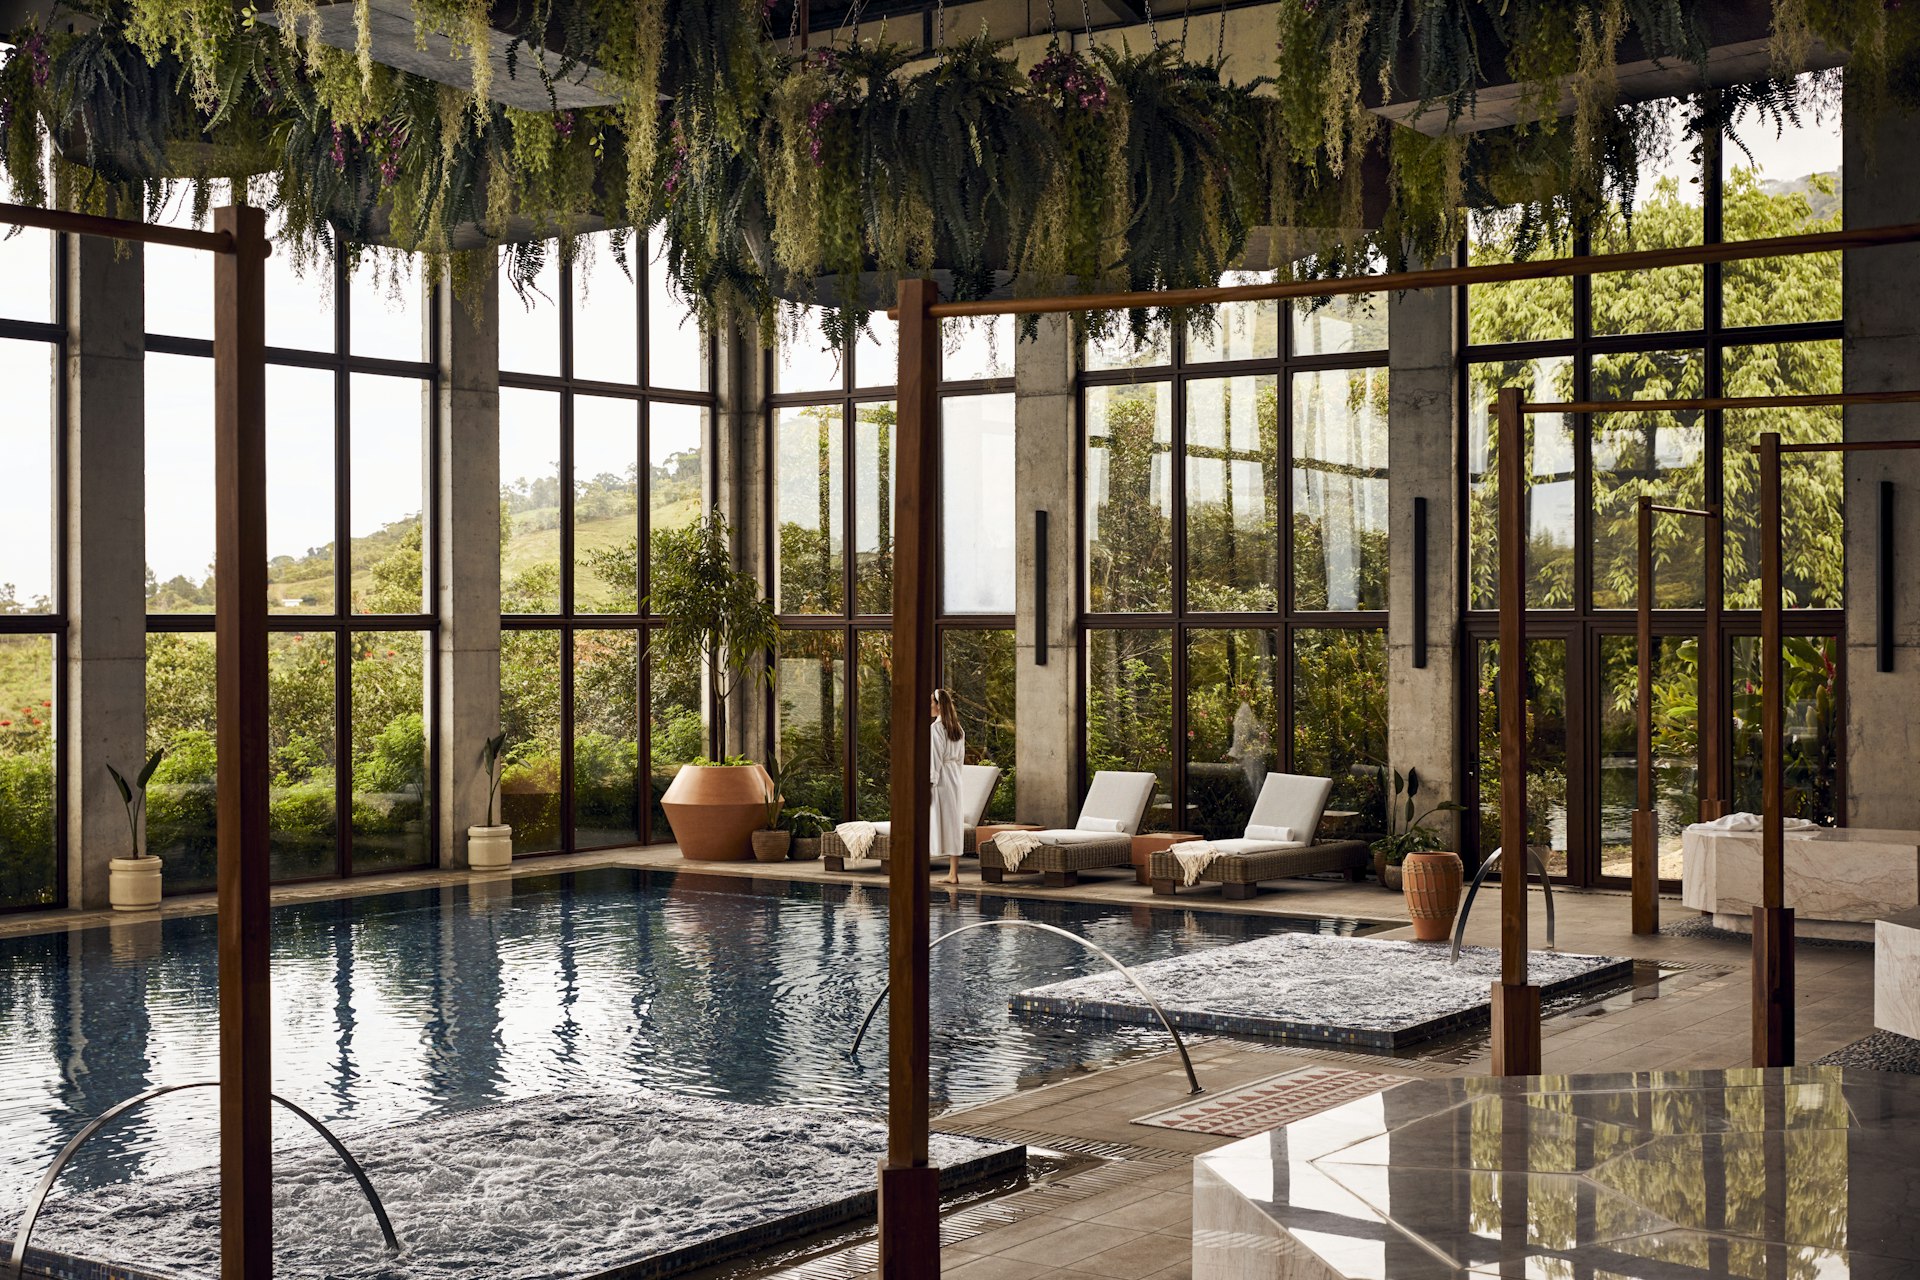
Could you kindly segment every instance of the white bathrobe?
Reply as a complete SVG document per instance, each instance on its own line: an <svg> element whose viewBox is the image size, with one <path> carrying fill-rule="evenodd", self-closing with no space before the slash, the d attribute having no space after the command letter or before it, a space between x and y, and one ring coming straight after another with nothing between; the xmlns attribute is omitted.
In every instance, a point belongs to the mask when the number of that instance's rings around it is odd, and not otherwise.
<svg viewBox="0 0 1920 1280"><path fill-rule="evenodd" d="M961 788L962 768L965 762L965 739L953 740L936 718L931 725L930 777L932 799L929 853L934 858L964 854L964 831Z"/></svg>

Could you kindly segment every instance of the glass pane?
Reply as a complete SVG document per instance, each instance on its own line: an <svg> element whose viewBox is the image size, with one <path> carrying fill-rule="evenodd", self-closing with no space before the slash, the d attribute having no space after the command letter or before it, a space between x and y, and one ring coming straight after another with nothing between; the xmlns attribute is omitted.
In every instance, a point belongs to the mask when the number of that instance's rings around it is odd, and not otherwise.
<svg viewBox="0 0 1920 1280"><path fill-rule="evenodd" d="M8 227L0 231L0 283L0 317L43 323L52 320L52 253L53 233L33 228ZM0 189L8 186L0 181Z"/></svg>
<svg viewBox="0 0 1920 1280"><path fill-rule="evenodd" d="M269 346L308 351L333 353L336 346L333 258L324 251L298 262L282 242L277 242L265 265L266 313L266 342ZM153 250L147 249L149 265Z"/></svg>
<svg viewBox="0 0 1920 1280"><path fill-rule="evenodd" d="M1293 773L1331 778L1334 784L1327 811L1360 814L1362 830L1384 830L1384 799L1377 770L1387 763L1388 694L1385 634L1377 630L1300 630L1293 632L1292 712L1293 716Z"/></svg>
<svg viewBox="0 0 1920 1280"><path fill-rule="evenodd" d="M1468 290L1468 341L1475 345L1567 338L1573 337L1573 281L1569 279L1546 279L1470 286ZM1523 222L1517 209L1473 211L1468 218L1468 264L1479 265L1570 256L1571 244L1567 239L1546 240Z"/></svg>
<svg viewBox="0 0 1920 1280"><path fill-rule="evenodd" d="M56 822L56 782L54 730L55 644L51 635L0 635L0 907L52 906L59 898Z"/></svg>
<svg viewBox="0 0 1920 1280"><path fill-rule="evenodd" d="M1702 414L1633 412L1590 417L1593 515L1593 592L1595 608L1632 608L1637 606L1638 500L1643 494L1663 504L1699 509L1705 502L1705 433ZM1592 375L1593 399L1610 400L1695 397L1704 394L1704 357L1699 351L1666 351L1595 356ZM1655 604L1663 608L1704 606L1704 535L1699 518L1659 515L1654 526Z"/></svg>
<svg viewBox="0 0 1920 1280"><path fill-rule="evenodd" d="M426 632L355 633L351 666L353 787L353 872L358 873L428 865L435 859L430 839L430 766L427 689L431 636Z"/></svg>
<svg viewBox="0 0 1920 1280"><path fill-rule="evenodd" d="M680 768L689 762L706 754L705 728L702 713L702 677L696 665L685 663L676 664L663 661L656 652L649 660L649 701L651 769L652 839L659 843L674 839L659 801Z"/></svg>
<svg viewBox="0 0 1920 1280"><path fill-rule="evenodd" d="M214 607L215 507L212 360L203 358L150 353L145 357L145 542L149 613L211 613Z"/></svg>
<svg viewBox="0 0 1920 1280"><path fill-rule="evenodd" d="M837 405L779 409L776 418L776 476L775 515L778 531L776 604L783 614L840 613L844 609L843 554L844 541L842 411Z"/></svg>
<svg viewBox="0 0 1920 1280"><path fill-rule="evenodd" d="M634 401L581 395L575 398L573 431L574 611L632 613L638 610L639 578L639 404Z"/></svg>
<svg viewBox="0 0 1920 1280"><path fill-rule="evenodd" d="M967 763L995 765L1001 769L1000 778L983 821L1012 821L1015 813L1016 714L1015 633L1010 630L973 630L949 629L942 632L943 684L952 694L967 735Z"/></svg>
<svg viewBox="0 0 1920 1280"><path fill-rule="evenodd" d="M1561 640L1528 641L1527 792L1529 843L1555 876L1568 873L1566 643ZM1478 861L1500 846L1501 794L1498 688L1499 646L1497 640L1481 639L1475 645L1478 708L1474 776L1477 782L1480 818Z"/></svg>
<svg viewBox="0 0 1920 1280"><path fill-rule="evenodd" d="M858 404L855 409L855 611L864 615L889 614L892 609L892 529L894 469L893 445L896 410L893 402Z"/></svg>
<svg viewBox="0 0 1920 1280"><path fill-rule="evenodd" d="M560 722L561 670L561 635L558 631L508 629L501 634L501 727L506 739L500 794L500 819L511 827L514 854L546 852L562 847L560 801L562 727Z"/></svg>
<svg viewBox="0 0 1920 1280"><path fill-rule="evenodd" d="M1143 332L1137 338L1132 326L1135 316L1131 313L1121 317L1111 333L1089 339L1086 345L1084 368L1089 371L1142 368L1169 365L1172 361L1172 343L1170 326L1164 321L1147 322Z"/></svg>
<svg viewBox="0 0 1920 1280"><path fill-rule="evenodd" d="M1813 111L1803 111L1799 122L1763 120L1750 110L1737 115L1722 149L1724 180L1723 237L1732 241L1840 230L1843 216L1841 111L1834 103ZM1723 269L1724 324L1732 326L1810 322L1841 319L1841 255L1834 253L1727 263Z"/></svg>
<svg viewBox="0 0 1920 1280"><path fill-rule="evenodd" d="M1139 386L1088 388L1085 394L1088 447L1086 484L1088 608L1094 612L1170 611L1171 607L1171 460L1172 438L1171 384L1160 381Z"/></svg>
<svg viewBox="0 0 1920 1280"><path fill-rule="evenodd" d="M829 343L821 331L822 309L815 307L782 307L780 319L781 330L776 347L774 386L775 393L836 391L842 388L844 375L841 366L840 352Z"/></svg>
<svg viewBox="0 0 1920 1280"><path fill-rule="evenodd" d="M1785 743L1783 747L1785 814L1827 825L1835 824L1839 811L1839 637L1786 636L1783 641ZM1763 786L1761 720L1765 678L1758 637L1746 636L1732 638L1731 684L1733 788L1731 811L1762 812Z"/></svg>
<svg viewBox="0 0 1920 1280"><path fill-rule="evenodd" d="M1228 303L1216 307L1209 323L1196 321L1188 326L1186 360L1191 364L1231 360L1274 359L1280 356L1280 323L1281 305L1278 301ZM1223 286L1239 286L1272 282L1273 272L1228 272L1220 279Z"/></svg>
<svg viewBox="0 0 1920 1280"><path fill-rule="evenodd" d="M1685 827L1699 820L1699 642L1692 637L1655 636L1653 659L1652 744L1654 798L1660 878L1678 881L1681 876L1681 839ZM1605 636L1600 639L1602 693L1600 771L1601 874L1612 877L1631 878L1632 815L1638 805L1638 643L1634 636Z"/></svg>
<svg viewBox="0 0 1920 1280"><path fill-rule="evenodd" d="M1192 631L1188 633L1186 706L1187 722L1187 817L1182 827L1211 839L1241 838L1267 773L1278 769L1280 734L1276 699L1279 659L1277 632L1265 629Z"/></svg>
<svg viewBox="0 0 1920 1280"><path fill-rule="evenodd" d="M503 268L499 284L499 363L501 370L532 374L557 375L560 371L560 274L557 254L549 244L547 258L536 278L517 292Z"/></svg>
<svg viewBox="0 0 1920 1280"><path fill-rule="evenodd" d="M647 303L648 372L651 386L687 390L707 390L710 379L710 363L707 339L691 309L675 298L668 284L662 244L657 233L649 241L647 273L649 292Z"/></svg>
<svg viewBox="0 0 1920 1280"><path fill-rule="evenodd" d="M898 323L880 311L869 315L867 326L857 338L855 353L855 386L863 389L894 386L897 381L899 360L898 341Z"/></svg>
<svg viewBox="0 0 1920 1280"><path fill-rule="evenodd" d="M1294 604L1300 609L1383 610L1387 607L1388 555L1388 380L1385 368L1301 373L1294 376L1292 438Z"/></svg>
<svg viewBox="0 0 1920 1280"><path fill-rule="evenodd" d="M1840 608L1844 602L1844 462L1839 453L1788 454L1782 457L1783 599L1787 608ZM1751 449L1765 432L1779 432L1784 443L1841 442L1844 412L1838 408L1734 410L1724 414L1723 486L1725 519L1726 608L1759 608L1758 465ZM1727 347L1724 351L1723 376L1727 396L1839 393L1842 389L1842 346L1835 341Z"/></svg>
<svg viewBox="0 0 1920 1280"><path fill-rule="evenodd" d="M172 336L209 339L213 338L213 256L205 251L160 245L146 245L143 250L145 321L147 332ZM146 220L178 227L194 227L193 200L187 184L176 184L158 216ZM226 183L216 183L207 207L215 207L225 199ZM200 224L203 228L211 224L209 219Z"/></svg>
<svg viewBox="0 0 1920 1280"><path fill-rule="evenodd" d="M353 355L418 362L428 358L425 302L426 284L416 256L391 253L364 254L350 281L350 342Z"/></svg>
<svg viewBox="0 0 1920 1280"><path fill-rule="evenodd" d="M856 675L856 747L854 755L856 816L869 821L887 820L890 813L890 739L892 683L891 679L891 633L876 631L859 631L857 637L859 665Z"/></svg>
<svg viewBox="0 0 1920 1280"><path fill-rule="evenodd" d="M572 270L574 311L572 316L573 374L576 378L630 384L639 382L639 299L632 272L643 265L632 261L632 244L628 245L628 261L624 264L615 256L606 233L585 238Z"/></svg>
<svg viewBox="0 0 1920 1280"><path fill-rule="evenodd" d="M700 407L656 402L648 408L649 494L649 528L653 530L680 529L695 522L708 510L707 471L704 449L708 411Z"/></svg>
<svg viewBox="0 0 1920 1280"><path fill-rule="evenodd" d="M560 609L560 478L559 471L560 399L556 393L504 387L500 391L500 472L504 527L502 543L502 609L504 613L552 613Z"/></svg>
<svg viewBox="0 0 1920 1280"><path fill-rule="evenodd" d="M273 633L269 639L269 773L270 862L275 880L307 879L335 875L338 866L337 851L335 672L335 642L328 633Z"/></svg>
<svg viewBox="0 0 1920 1280"><path fill-rule="evenodd" d="M1520 386L1527 398L1564 401L1573 398L1573 367L1570 357L1549 357L1526 361L1469 365L1470 401L1468 455L1469 608L1496 609L1499 603L1498 527L1499 511L1497 425L1493 410L1497 391L1504 386ZM1576 478L1571 420L1563 415L1532 415L1522 419L1529 456L1528 524L1529 528L1527 605L1534 608L1571 608L1573 603L1574 513Z"/></svg>
<svg viewBox="0 0 1920 1280"><path fill-rule="evenodd" d="M1694 147L1684 135L1685 118L1693 108L1688 101L1670 99L1651 104L1652 128L1644 144L1630 222L1614 209L1604 215L1593 236L1593 253L1609 253L1700 245L1704 241L1703 192L1699 160ZM1696 329L1703 325L1704 268L1692 266L1592 276L1591 327L1595 335L1631 334Z"/></svg>
<svg viewBox="0 0 1920 1280"><path fill-rule="evenodd" d="M1190 381L1187 385L1186 430L1187 608L1194 612L1272 611L1279 607L1279 439L1277 379L1273 374Z"/></svg>
<svg viewBox="0 0 1920 1280"><path fill-rule="evenodd" d="M0 519L0 614L47 613L55 607L56 492L59 481L55 459L55 426L53 412L53 361L57 348L48 343L0 340L0 384L7 388L7 411L0 423L0 454L14 480Z"/></svg>
<svg viewBox="0 0 1920 1280"><path fill-rule="evenodd" d="M426 507L429 383L416 379L354 373L351 379L351 549L355 612L404 614L427 611L424 512Z"/></svg>
<svg viewBox="0 0 1920 1280"><path fill-rule="evenodd" d="M845 817L842 790L842 703L845 679L842 632L789 630L780 637L777 662L776 705L776 732L780 758L787 773L783 790L788 806L813 808L838 821Z"/></svg>
<svg viewBox="0 0 1920 1280"><path fill-rule="evenodd" d="M1172 807L1172 632L1161 629L1100 629L1087 632L1086 708L1086 775L1088 783L1099 770L1153 771L1160 781L1142 830L1174 830Z"/></svg>
<svg viewBox="0 0 1920 1280"><path fill-rule="evenodd" d="M1016 466L1015 402L1012 394L947 396L942 399L941 517L942 521L942 610L947 613L1014 613L1015 605Z"/></svg>
<svg viewBox="0 0 1920 1280"><path fill-rule="evenodd" d="M1010 378L1015 374L1016 346L1016 327L1012 316L949 319L942 322L942 356L941 377L947 381L961 381Z"/></svg>
<svg viewBox="0 0 1920 1280"><path fill-rule="evenodd" d="M1312 356L1380 351L1388 348L1388 308L1384 294L1339 295L1316 307L1297 303L1291 308L1293 355Z"/></svg>
<svg viewBox="0 0 1920 1280"><path fill-rule="evenodd" d="M588 848L638 843L640 836L640 796L638 686L639 637L635 631L576 631L574 641L573 765L575 848Z"/></svg>
<svg viewBox="0 0 1920 1280"><path fill-rule="evenodd" d="M215 647L213 634L150 633L146 640L146 749L167 752L147 790L147 832L149 851L163 858L165 887L168 892L192 892L214 887L217 858Z"/></svg>
<svg viewBox="0 0 1920 1280"><path fill-rule="evenodd" d="M328 371L269 365L266 372L267 436L268 593L270 610L280 613L328 613L334 609L336 586L335 541L336 523L334 378Z"/></svg>

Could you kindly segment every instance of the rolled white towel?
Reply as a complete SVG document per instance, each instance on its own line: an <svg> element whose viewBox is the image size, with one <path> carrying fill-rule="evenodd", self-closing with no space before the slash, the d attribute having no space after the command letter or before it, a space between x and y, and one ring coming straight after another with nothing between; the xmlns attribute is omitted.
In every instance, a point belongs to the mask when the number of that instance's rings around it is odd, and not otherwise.
<svg viewBox="0 0 1920 1280"><path fill-rule="evenodd" d="M1211 842L1202 840L1185 842L1171 846L1169 852L1181 868L1182 883L1187 886L1193 886L1219 853Z"/></svg>
<svg viewBox="0 0 1920 1280"><path fill-rule="evenodd" d="M878 827L873 822L851 821L836 825L835 833L845 848L847 857L866 858L878 834Z"/></svg>
<svg viewBox="0 0 1920 1280"><path fill-rule="evenodd" d="M1709 821L1693 824L1696 829L1736 832L1757 832L1763 829L1763 815L1748 812L1734 812ZM1814 828L1816 824L1803 818L1783 818L1782 830L1805 830Z"/></svg>
<svg viewBox="0 0 1920 1280"><path fill-rule="evenodd" d="M1245 838L1249 840L1268 841L1279 843L1290 843L1298 839L1292 828L1282 826L1250 825L1245 828Z"/></svg>
<svg viewBox="0 0 1920 1280"><path fill-rule="evenodd" d="M993 841L1000 854L1005 870L1017 873L1021 864L1032 851L1048 843L1032 832L1008 831L997 834Z"/></svg>

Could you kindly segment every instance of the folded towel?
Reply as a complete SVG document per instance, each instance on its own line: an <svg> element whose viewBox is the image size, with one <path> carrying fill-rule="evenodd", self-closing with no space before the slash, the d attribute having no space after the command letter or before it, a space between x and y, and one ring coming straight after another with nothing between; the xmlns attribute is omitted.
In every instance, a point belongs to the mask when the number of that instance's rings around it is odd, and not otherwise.
<svg viewBox="0 0 1920 1280"><path fill-rule="evenodd" d="M1737 832L1757 832L1763 829L1763 815L1747 812L1735 812L1710 821L1693 824L1696 829ZM1799 818L1783 818L1783 830L1805 830L1814 828L1816 824L1808 820Z"/></svg>
<svg viewBox="0 0 1920 1280"><path fill-rule="evenodd" d="M1076 823L1076 830L1090 832L1119 833L1123 831L1122 823L1115 819L1087 816L1082 816Z"/></svg>
<svg viewBox="0 0 1920 1280"><path fill-rule="evenodd" d="M1250 825L1245 829L1245 839L1284 843L1293 842L1296 838L1292 828L1282 826Z"/></svg>
<svg viewBox="0 0 1920 1280"><path fill-rule="evenodd" d="M1183 885L1193 886L1219 853L1211 842L1202 840L1185 842L1171 846L1169 852L1180 866Z"/></svg>
<svg viewBox="0 0 1920 1280"><path fill-rule="evenodd" d="M879 832L876 824L860 821L838 823L834 831L846 850L846 856L854 858L866 858Z"/></svg>
<svg viewBox="0 0 1920 1280"><path fill-rule="evenodd" d="M1017 872L1021 864L1032 851L1048 843L1032 832L1013 831L1000 833L993 838L1006 871Z"/></svg>

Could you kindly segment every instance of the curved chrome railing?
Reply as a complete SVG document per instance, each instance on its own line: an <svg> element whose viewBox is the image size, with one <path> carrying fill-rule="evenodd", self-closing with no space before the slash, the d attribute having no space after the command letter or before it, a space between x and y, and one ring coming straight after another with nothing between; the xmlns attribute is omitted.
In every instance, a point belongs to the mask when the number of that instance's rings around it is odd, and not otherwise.
<svg viewBox="0 0 1920 1280"><path fill-rule="evenodd" d="M1482 863L1475 875L1458 915L1450 953L1450 963L1457 963L1471 908L1475 897L1486 877L1500 862L1504 849L1495 849ZM1547 949L1555 951L1555 917L1550 876L1539 854L1529 847L1528 858L1532 868L1539 873L1545 897Z"/></svg>
<svg viewBox="0 0 1920 1280"><path fill-rule="evenodd" d="M14 1240L5 1280L21 1280L30 1238L40 1212L60 1172L82 1146L110 1122L156 1098L188 1089L218 1087L218 1081L198 1081L157 1087L111 1107L88 1123L62 1148L32 1194ZM369 1202L390 1253L397 1254L402 1250L382 1202L364 1170L340 1140L316 1117L276 1094L271 1099L307 1123L323 1138L344 1163Z"/></svg>
<svg viewBox="0 0 1920 1280"><path fill-rule="evenodd" d="M951 938L973 930L991 927L1023 927L1037 929L1073 940L1105 960L1128 981L1147 1003L1173 1040L1181 1057L1192 1096L1205 1092L1198 1081L1185 1044L1159 1004L1128 968L1106 951L1079 934L1045 923L1022 920L987 920L962 926L936 938L929 944L929 952ZM849 1050L849 1056L856 1056L869 1026L891 991L889 982L872 1002Z"/></svg>

